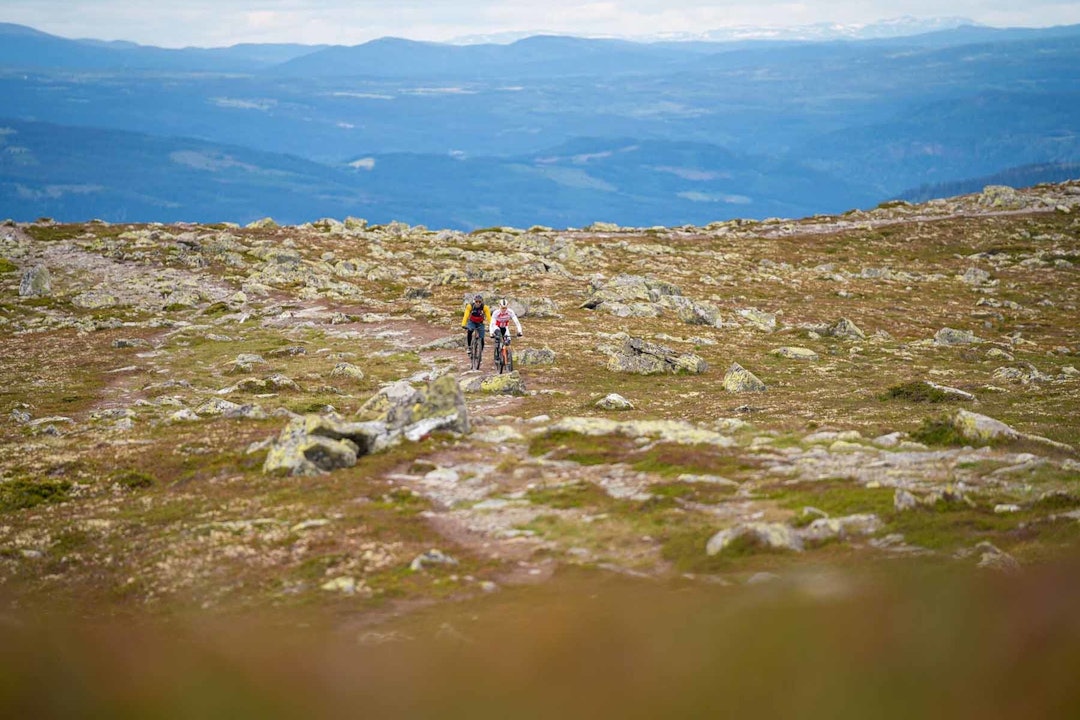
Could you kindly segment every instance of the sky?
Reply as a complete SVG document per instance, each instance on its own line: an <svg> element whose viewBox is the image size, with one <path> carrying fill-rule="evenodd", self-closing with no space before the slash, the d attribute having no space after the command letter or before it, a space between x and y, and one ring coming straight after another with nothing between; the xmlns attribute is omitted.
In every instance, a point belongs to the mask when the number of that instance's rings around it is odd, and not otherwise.
<svg viewBox="0 0 1080 720"><path fill-rule="evenodd" d="M1034 27L1080 23L1080 0L894 0L650 0L183 0L0 0L0 22L21 24L64 37L130 41L166 47L221 46L244 42L279 42L352 45L388 35L419 40L446 41L472 36L527 31L538 31L589 36L645 37L661 33L690 33L735 26L782 27L830 22L863 24L906 15L920 18L961 17L996 27Z"/></svg>

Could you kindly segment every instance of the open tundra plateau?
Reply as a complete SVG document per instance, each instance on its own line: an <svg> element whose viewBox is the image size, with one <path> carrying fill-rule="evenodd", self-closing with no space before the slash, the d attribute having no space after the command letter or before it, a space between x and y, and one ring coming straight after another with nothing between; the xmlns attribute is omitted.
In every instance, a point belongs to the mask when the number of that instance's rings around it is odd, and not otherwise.
<svg viewBox="0 0 1080 720"><path fill-rule="evenodd" d="M281 227L269 219L248 225L4 223L0 229L0 592L7 611L55 605L92 613L315 608L358 622L435 601L488 596L575 573L728 586L793 583L915 565L1022 576L1026 568L1072 556L1080 542L1080 181L1021 190L993 186L976 195L796 220L730 221L698 227L493 228L466 233L344 219ZM512 373L494 374L489 343L480 372L470 370L460 323L464 300L479 291L491 305L505 297L524 323Z"/></svg>

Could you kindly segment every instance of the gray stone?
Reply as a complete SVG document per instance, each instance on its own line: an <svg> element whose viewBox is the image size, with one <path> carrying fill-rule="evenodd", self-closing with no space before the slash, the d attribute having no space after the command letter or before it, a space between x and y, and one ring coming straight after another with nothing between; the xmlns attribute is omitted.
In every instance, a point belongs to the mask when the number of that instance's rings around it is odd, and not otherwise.
<svg viewBox="0 0 1080 720"><path fill-rule="evenodd" d="M516 364L522 366L550 365L555 363L556 356L555 352L549 348L542 349L526 348L517 352L514 359Z"/></svg>
<svg viewBox="0 0 1080 720"><path fill-rule="evenodd" d="M365 376L361 368L350 363L344 362L336 364L329 375L333 378L344 378L356 382L360 382L364 380Z"/></svg>
<svg viewBox="0 0 1080 720"><path fill-rule="evenodd" d="M410 564L410 569L414 572L419 572L425 570L430 567L445 566L457 566L459 561L437 549L431 549L415 557Z"/></svg>
<svg viewBox="0 0 1080 720"><path fill-rule="evenodd" d="M970 267L960 277L961 281L967 284L975 286L985 285L990 282L990 275L987 271L974 267Z"/></svg>
<svg viewBox="0 0 1080 720"><path fill-rule="evenodd" d="M750 372L737 363L733 363L723 378L723 387L729 392L739 393L750 392L764 392L768 389L763 382Z"/></svg>
<svg viewBox="0 0 1080 720"><path fill-rule="evenodd" d="M76 295L71 301L74 306L84 309L106 309L114 307L120 304L119 298L115 295L105 290L99 289L94 289Z"/></svg>
<svg viewBox="0 0 1080 720"><path fill-rule="evenodd" d="M804 361L816 361L820 358L817 353L807 348L784 346L771 351L771 354L789 359Z"/></svg>
<svg viewBox="0 0 1080 720"><path fill-rule="evenodd" d="M913 494L906 490L901 488L897 488L894 494L894 508L898 511L906 511L916 509L919 505L919 500Z"/></svg>
<svg viewBox="0 0 1080 720"><path fill-rule="evenodd" d="M829 334L836 337L851 339L866 339L865 333L848 318L841 318L836 324L829 329Z"/></svg>
<svg viewBox="0 0 1080 720"><path fill-rule="evenodd" d="M955 329L946 327L939 330L934 337L934 343L939 346L951 346L973 344L982 342L982 340L969 331Z"/></svg>
<svg viewBox="0 0 1080 720"><path fill-rule="evenodd" d="M19 295L23 297L45 297L50 295L52 291L50 274L47 268L39 265L28 269L22 274L19 289Z"/></svg>
<svg viewBox="0 0 1080 720"><path fill-rule="evenodd" d="M630 410L634 409L634 405L628 400L619 394L613 393L603 398L595 403L596 407L607 410Z"/></svg>
<svg viewBox="0 0 1080 720"><path fill-rule="evenodd" d="M765 332L771 332L775 331L777 324L776 315L761 311L755 308L746 308L738 311L738 314L744 318L754 327Z"/></svg>
<svg viewBox="0 0 1080 720"><path fill-rule="evenodd" d="M801 552L803 548L803 542L799 535L789 526L777 523L769 523L753 522L735 526L717 533L711 537L706 546L706 555L713 556L722 552L734 542L738 540L746 539L754 544L773 549L780 549Z"/></svg>
<svg viewBox="0 0 1080 720"><path fill-rule="evenodd" d="M598 347L598 351L608 356L607 368L612 371L641 374L645 375L684 372L694 374L703 373L707 368L705 361L696 355L679 353L669 348L621 333L617 333L606 343Z"/></svg>

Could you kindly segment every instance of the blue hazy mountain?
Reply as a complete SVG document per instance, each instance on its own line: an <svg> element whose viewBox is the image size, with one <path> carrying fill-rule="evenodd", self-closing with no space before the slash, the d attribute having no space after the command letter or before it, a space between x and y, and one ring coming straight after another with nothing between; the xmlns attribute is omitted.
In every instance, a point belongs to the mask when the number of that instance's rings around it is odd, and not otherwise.
<svg viewBox="0 0 1080 720"><path fill-rule="evenodd" d="M104 216L121 206L93 204L123 191L118 179L153 177L154 196L166 204L126 204L125 209L174 206L234 213L236 220L270 214L296 220L344 213L457 227L504 224L577 225L600 219L631 225L695 222L739 216L797 215L867 206L919 186L978 178L1022 165L1080 162L1080 26L1022 30L963 27L912 37L824 42L645 43L542 36L503 45L454 46L386 38L352 47L247 46L213 49L166 50L124 43L65 40L17 26L0 26L0 97L9 128L43 143L32 148L42 161L35 175L11 173L12 137L0 150L4 182L32 188L8 215ZM192 179L207 171L177 165L167 152L137 150L158 141L188 148L192 141L251 166L273 168L292 180L277 185L236 165L208 176L217 192L208 200ZM144 139L83 146L71 139L82 131L112 133ZM57 198L42 188L83 184L108 186L109 191ZM66 152L46 149L49 132Z"/></svg>
<svg viewBox="0 0 1080 720"><path fill-rule="evenodd" d="M226 48L200 48L166 49L120 41L72 40L51 35L20 25L0 23L0 67L27 69L61 69L81 71L104 70L147 70L201 72L250 72L268 66L284 63L298 56L319 51L323 47L294 44L238 45Z"/></svg>

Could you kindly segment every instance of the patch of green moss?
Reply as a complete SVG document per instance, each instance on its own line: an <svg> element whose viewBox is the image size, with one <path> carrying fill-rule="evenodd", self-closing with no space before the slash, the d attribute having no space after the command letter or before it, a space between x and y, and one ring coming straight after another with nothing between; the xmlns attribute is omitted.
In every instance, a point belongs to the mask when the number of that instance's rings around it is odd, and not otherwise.
<svg viewBox="0 0 1080 720"><path fill-rule="evenodd" d="M129 470L118 474L113 478L116 483L129 490L135 491L150 488L156 484L156 480L153 476L146 473L135 470Z"/></svg>
<svg viewBox="0 0 1080 720"><path fill-rule="evenodd" d="M951 422L944 418L928 418L923 421L922 425L912 433L912 439L927 445L938 446L960 446L972 444L970 440L962 436Z"/></svg>
<svg viewBox="0 0 1080 720"><path fill-rule="evenodd" d="M880 400L900 400L912 402L943 403L953 401L954 397L934 387L923 381L912 381L891 387L880 396Z"/></svg>
<svg viewBox="0 0 1080 720"><path fill-rule="evenodd" d="M599 487L589 482L580 482L572 484L548 488L531 489L526 495L531 503L562 509L599 506L610 503L610 497Z"/></svg>
<svg viewBox="0 0 1080 720"><path fill-rule="evenodd" d="M16 272L18 270L18 266L6 258L0 257L0 274L8 274Z"/></svg>
<svg viewBox="0 0 1080 720"><path fill-rule="evenodd" d="M69 481L38 481L18 478L0 484L0 512L11 512L17 510L32 508L44 504L50 504L62 502L68 499L72 485Z"/></svg>
<svg viewBox="0 0 1080 720"><path fill-rule="evenodd" d="M777 501L781 507L797 511L808 506L817 508L831 516L841 516L864 513L874 513L880 516L892 512L894 491L889 488L865 488L853 482L840 479L806 482L791 486L783 486L766 491L766 496Z"/></svg>
<svg viewBox="0 0 1080 720"><path fill-rule="evenodd" d="M85 226L81 224L51 224L49 225L32 225L27 227L26 231L34 240L42 242L52 242L70 240L78 237L84 234L86 230Z"/></svg>

